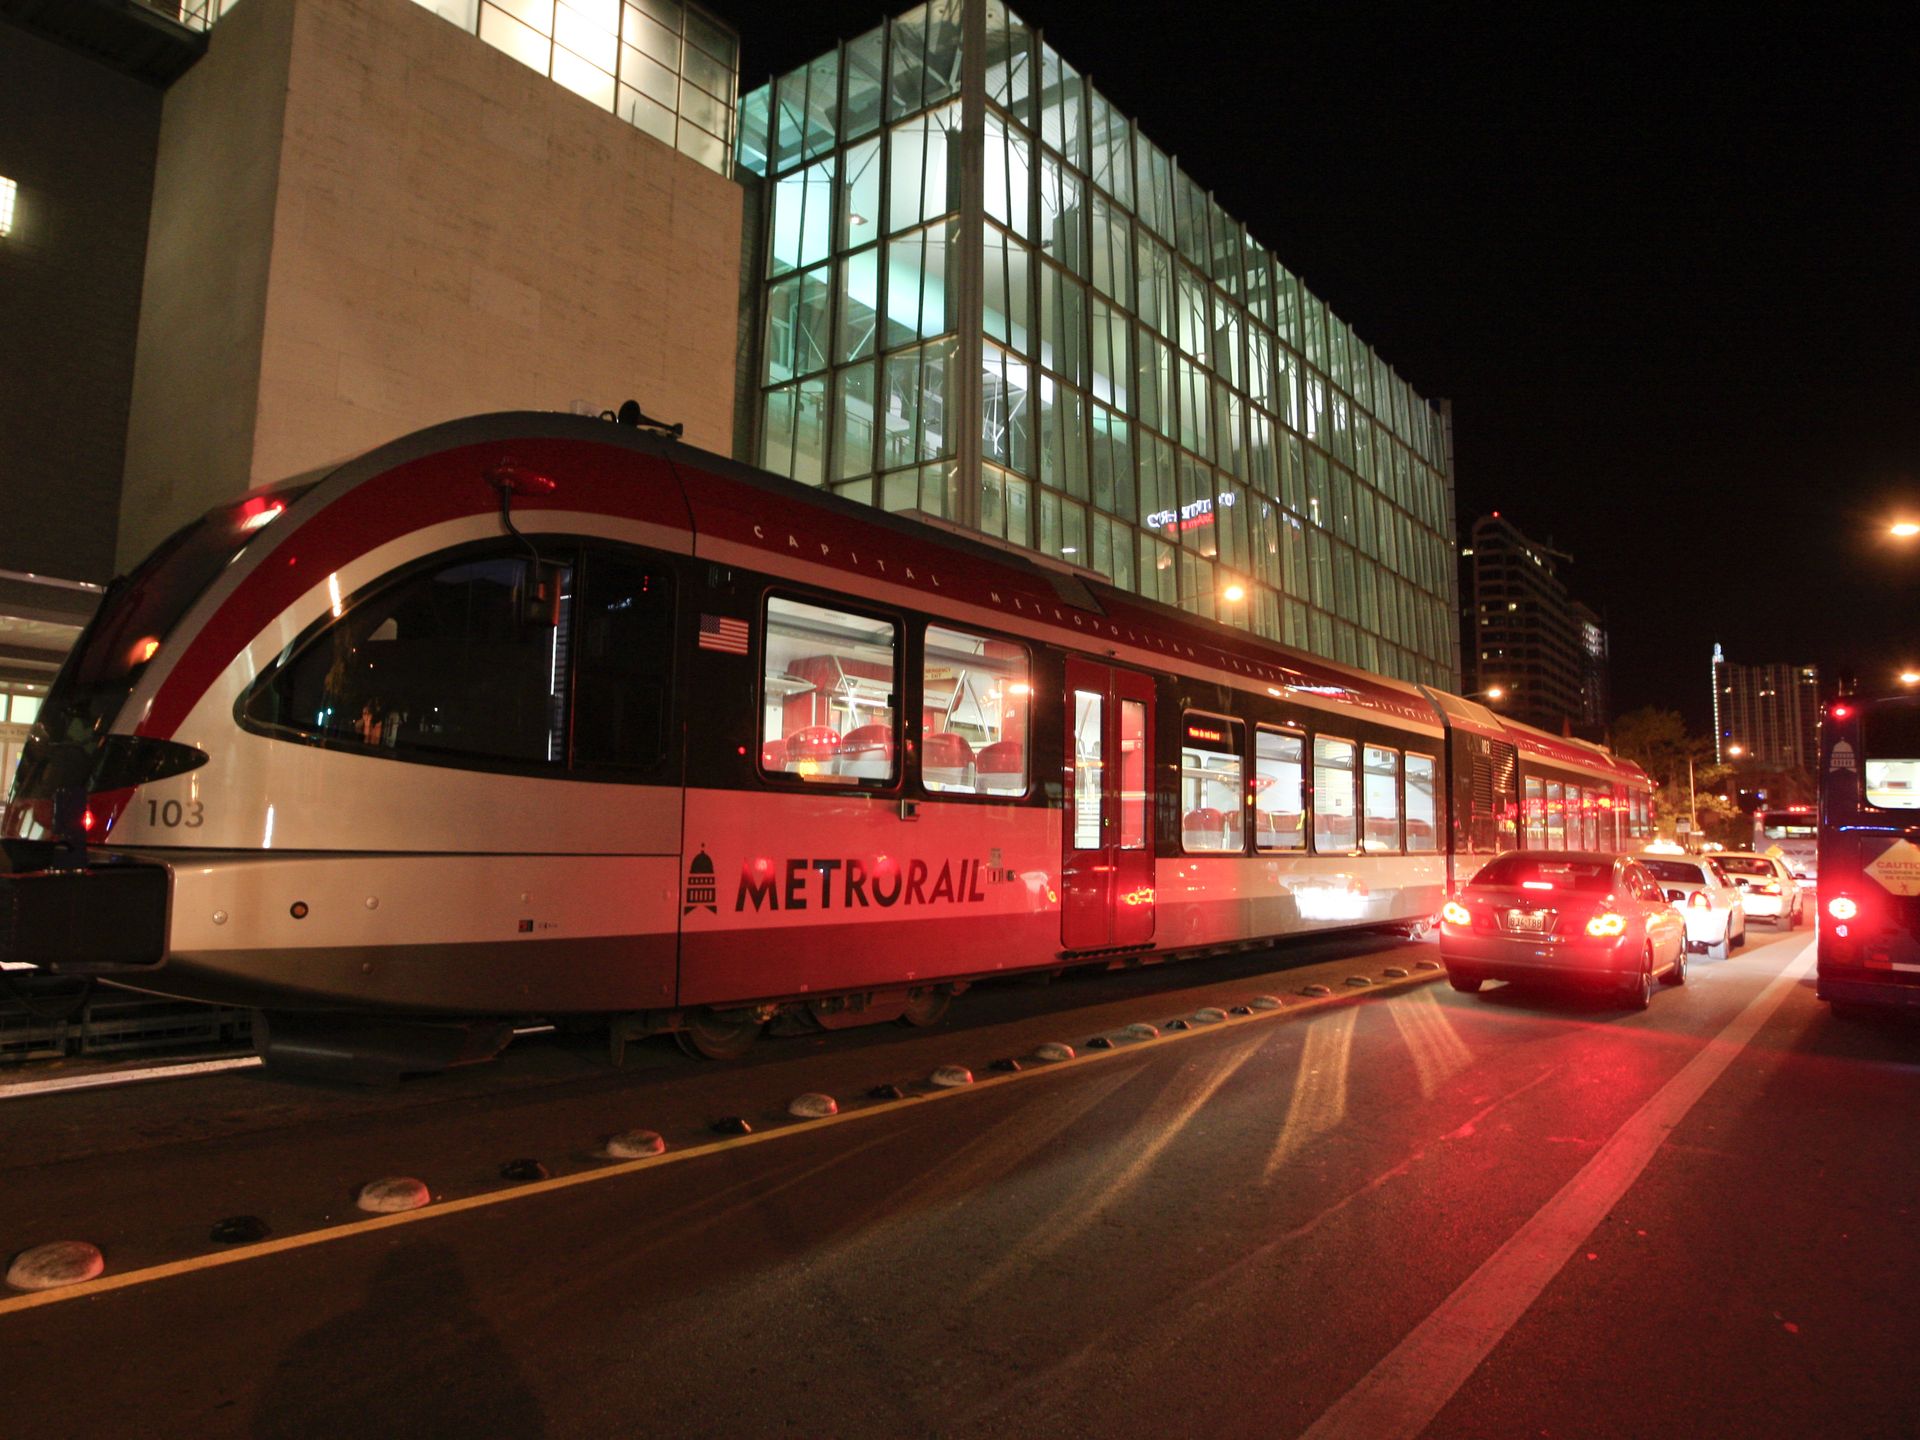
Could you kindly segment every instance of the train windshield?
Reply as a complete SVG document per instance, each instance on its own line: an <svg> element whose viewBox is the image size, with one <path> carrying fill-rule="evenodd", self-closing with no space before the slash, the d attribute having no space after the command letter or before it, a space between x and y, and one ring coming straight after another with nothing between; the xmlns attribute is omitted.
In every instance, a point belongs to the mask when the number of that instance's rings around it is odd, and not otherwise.
<svg viewBox="0 0 1920 1440"><path fill-rule="evenodd" d="M22 755L13 792L15 800L51 800L58 789L82 786L96 790L116 788L131 779L100 774L104 737L146 666L160 653L185 613L250 542L311 485L300 483L256 492L237 502L215 509L172 535L130 574L110 585L96 614L68 658L39 711Z"/></svg>

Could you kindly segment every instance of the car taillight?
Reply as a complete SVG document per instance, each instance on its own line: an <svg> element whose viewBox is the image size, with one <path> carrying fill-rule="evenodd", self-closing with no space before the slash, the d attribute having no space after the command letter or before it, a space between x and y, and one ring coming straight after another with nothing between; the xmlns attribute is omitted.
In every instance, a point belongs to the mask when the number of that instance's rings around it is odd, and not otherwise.
<svg viewBox="0 0 1920 1440"><path fill-rule="evenodd" d="M1711 897L1704 891L1696 891L1691 893L1688 903L1692 908L1711 908L1712 904Z"/></svg>
<svg viewBox="0 0 1920 1440"><path fill-rule="evenodd" d="M1587 922L1586 932L1590 937L1605 938L1618 936L1624 933L1627 923L1625 916L1614 911L1602 911Z"/></svg>
<svg viewBox="0 0 1920 1440"><path fill-rule="evenodd" d="M1768 883L1755 887L1757 893L1765 895L1776 896L1781 893L1781 887L1776 883Z"/></svg>
<svg viewBox="0 0 1920 1440"><path fill-rule="evenodd" d="M1469 926L1472 921L1471 912L1462 904L1450 900L1442 907L1441 916L1445 923L1461 926Z"/></svg>
<svg viewBox="0 0 1920 1440"><path fill-rule="evenodd" d="M1828 914L1837 920L1844 921L1853 919L1858 914L1858 906L1852 898L1843 895L1832 898L1828 904Z"/></svg>

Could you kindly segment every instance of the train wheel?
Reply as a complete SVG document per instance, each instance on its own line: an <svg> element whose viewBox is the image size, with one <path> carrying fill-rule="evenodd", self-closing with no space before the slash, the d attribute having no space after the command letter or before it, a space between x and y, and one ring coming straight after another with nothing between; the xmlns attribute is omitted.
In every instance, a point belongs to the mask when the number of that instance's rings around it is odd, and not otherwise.
<svg viewBox="0 0 1920 1440"><path fill-rule="evenodd" d="M952 995L943 990L932 988L921 988L910 992L906 1007L899 1018L901 1024L916 1027L926 1027L934 1025L944 1018L951 1004Z"/></svg>
<svg viewBox="0 0 1920 1440"><path fill-rule="evenodd" d="M696 1057L714 1060L727 1060L739 1058L751 1048L763 1028L762 1022L756 1019L734 1020L723 1019L710 1010L703 1009L689 1012L683 1028L676 1032L676 1039L685 1052Z"/></svg>

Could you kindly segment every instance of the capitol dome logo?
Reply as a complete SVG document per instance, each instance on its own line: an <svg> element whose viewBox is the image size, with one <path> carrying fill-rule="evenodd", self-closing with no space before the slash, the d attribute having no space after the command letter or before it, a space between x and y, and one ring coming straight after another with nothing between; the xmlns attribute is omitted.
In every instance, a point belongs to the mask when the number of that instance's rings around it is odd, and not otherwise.
<svg viewBox="0 0 1920 1440"><path fill-rule="evenodd" d="M683 908L683 917L699 907L717 914L717 885L714 866L703 845L689 865L685 885L686 902Z"/></svg>

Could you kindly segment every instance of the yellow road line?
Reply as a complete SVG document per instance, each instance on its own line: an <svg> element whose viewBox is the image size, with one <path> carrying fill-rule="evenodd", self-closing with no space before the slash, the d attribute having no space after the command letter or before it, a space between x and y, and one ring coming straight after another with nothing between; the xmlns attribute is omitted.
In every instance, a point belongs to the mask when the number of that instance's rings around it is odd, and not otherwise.
<svg viewBox="0 0 1920 1440"><path fill-rule="evenodd" d="M1442 971L1417 971L1405 978L1385 980L1357 993L1340 993L1303 1004L1252 1013L1140 1041L1126 1042L1109 1051L1089 1050L1068 1061L1034 1065L1017 1072L992 1075L968 1085L906 1096L899 1100L868 1104L817 1120L801 1121L742 1136L729 1137L566 1175L429 1205L409 1212L377 1216L117 1274L54 1289L0 1298L0 1316L191 1274L612 1179L671 1164L709 1156L1041 1076L1068 1072L1108 1058L1136 1055L1161 1045L1221 1032L1233 1026L1305 1014L1380 992L1390 993L1440 978Z"/></svg>

